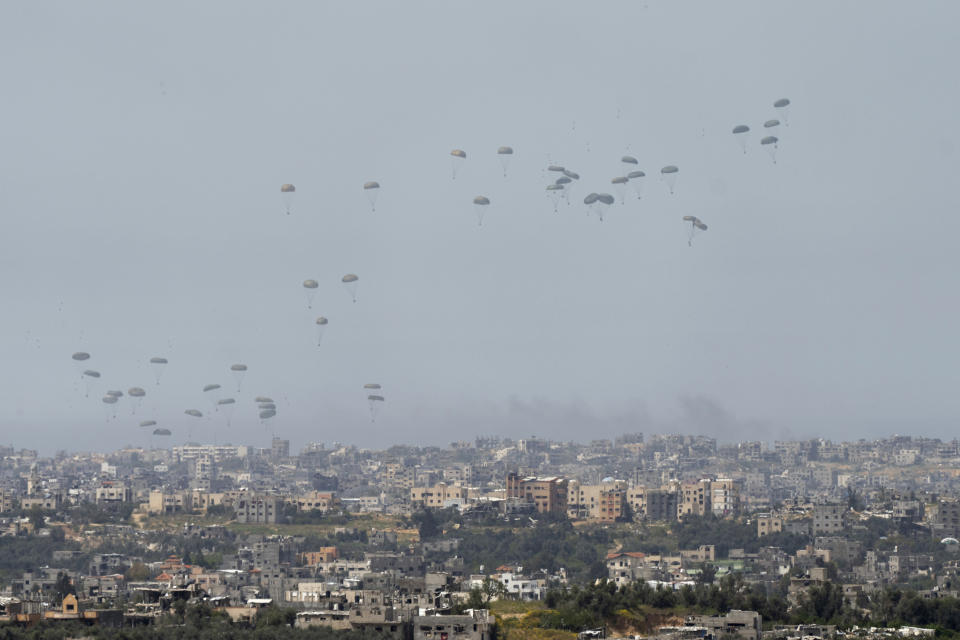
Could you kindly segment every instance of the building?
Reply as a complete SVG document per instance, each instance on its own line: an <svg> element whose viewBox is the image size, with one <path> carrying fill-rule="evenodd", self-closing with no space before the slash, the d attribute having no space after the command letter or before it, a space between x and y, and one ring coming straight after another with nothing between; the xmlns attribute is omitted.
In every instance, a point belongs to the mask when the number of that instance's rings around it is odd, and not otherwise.
<svg viewBox="0 0 960 640"><path fill-rule="evenodd" d="M484 609L470 611L467 615L447 615L413 616L413 640L491 640L491 633L493 624L488 611Z"/></svg>
<svg viewBox="0 0 960 640"><path fill-rule="evenodd" d="M822 533L831 534L842 531L845 527L846 521L846 515L848 510L845 505L834 503L814 504L813 515L813 534Z"/></svg>
<svg viewBox="0 0 960 640"><path fill-rule="evenodd" d="M549 513L557 515L565 515L568 507L568 480L555 477L529 477L521 478L517 473L508 473L506 480L506 499L515 498L520 499L532 504L539 513Z"/></svg>
<svg viewBox="0 0 960 640"><path fill-rule="evenodd" d="M236 519L237 523L253 523L276 524L280 519L280 512L282 504L281 498L274 496L263 496L249 495L240 498L235 505Z"/></svg>
<svg viewBox="0 0 960 640"><path fill-rule="evenodd" d="M757 523L757 536L762 537L773 534L783 532L784 518L768 513L762 513L756 515Z"/></svg>
<svg viewBox="0 0 960 640"><path fill-rule="evenodd" d="M723 517L736 514L740 509L740 498L742 483L738 480L726 478L721 478L710 482L710 497L712 513L719 517Z"/></svg>
<svg viewBox="0 0 960 640"><path fill-rule="evenodd" d="M296 498L295 503L298 512L303 512L308 511L313 512L326 513L339 507L340 503L333 492L327 492L313 491L300 496Z"/></svg>
<svg viewBox="0 0 960 640"><path fill-rule="evenodd" d="M466 503L468 495L468 488L457 484L450 485L443 482L427 487L415 487L410 489L410 499L413 506L423 508L445 508L451 506L460 506Z"/></svg>
<svg viewBox="0 0 960 640"><path fill-rule="evenodd" d="M680 500L678 505L677 518L682 519L685 515L704 516L711 512L711 481L706 479L690 483L681 483L680 488Z"/></svg>
<svg viewBox="0 0 960 640"><path fill-rule="evenodd" d="M724 615L717 615L713 616L703 615L688 616L685 621L686 626L702 627L708 630L711 636L716 639L729 635L735 635L741 640L762 640L762 618L759 613L752 611L730 610Z"/></svg>

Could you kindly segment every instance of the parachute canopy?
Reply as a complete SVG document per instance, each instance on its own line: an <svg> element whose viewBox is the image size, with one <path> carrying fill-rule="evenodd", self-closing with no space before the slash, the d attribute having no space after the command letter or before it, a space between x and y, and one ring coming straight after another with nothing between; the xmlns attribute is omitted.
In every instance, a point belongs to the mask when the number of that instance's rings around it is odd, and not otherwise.
<svg viewBox="0 0 960 640"><path fill-rule="evenodd" d="M90 358L90 354L85 352L77 352L72 355L72 359L79 362L87 360Z"/></svg>
<svg viewBox="0 0 960 640"><path fill-rule="evenodd" d="M637 171L633 171L627 174L627 178L632 180L633 179L645 177L645 172L639 170Z"/></svg>
<svg viewBox="0 0 960 640"><path fill-rule="evenodd" d="M276 411L271 409L266 409L268 410L263 410L259 412L259 419L265 420L273 417L276 415Z"/></svg>
<svg viewBox="0 0 960 640"><path fill-rule="evenodd" d="M587 205L591 205L598 201L600 195L596 193L590 193L585 197L583 202Z"/></svg>
<svg viewBox="0 0 960 640"><path fill-rule="evenodd" d="M616 177L611 179L611 184L625 184L629 181L627 177L620 176L622 177Z"/></svg>
<svg viewBox="0 0 960 640"><path fill-rule="evenodd" d="M364 183L363 188L364 190L379 189L380 187L379 183L375 181L369 181Z"/></svg>
<svg viewBox="0 0 960 640"><path fill-rule="evenodd" d="M118 398L123 396L123 392L118 390L108 390L106 393L107 396Z"/></svg>
<svg viewBox="0 0 960 640"><path fill-rule="evenodd" d="M786 98L782 98L776 101L772 104L776 108L784 108L790 105L790 100Z"/></svg>
<svg viewBox="0 0 960 640"><path fill-rule="evenodd" d="M578 180L580 179L580 175L578 173L568 170L564 169L563 172L565 176L574 180Z"/></svg>
<svg viewBox="0 0 960 640"><path fill-rule="evenodd" d="M93 370L86 370L81 374L84 376L92 378L100 378L101 374L97 371Z"/></svg>
<svg viewBox="0 0 960 640"><path fill-rule="evenodd" d="M314 289L318 288L318 282L314 280L310 279L303 281L303 287L309 289Z"/></svg>
<svg viewBox="0 0 960 640"><path fill-rule="evenodd" d="M169 361L165 358L159 357L152 357L149 362L152 364L167 364L168 362Z"/></svg>
<svg viewBox="0 0 960 640"><path fill-rule="evenodd" d="M368 400L375 402L382 402L385 400L383 396L377 395L368 395Z"/></svg>
<svg viewBox="0 0 960 640"><path fill-rule="evenodd" d="M255 402L259 403L268 402L274 402L271 398L263 396L258 396L255 398Z"/></svg>
<svg viewBox="0 0 960 640"><path fill-rule="evenodd" d="M765 136L760 142L761 145L769 145L773 144L774 145L778 143L778 138L775 136Z"/></svg>
<svg viewBox="0 0 960 640"><path fill-rule="evenodd" d="M316 324L319 325L327 325L329 320L325 317L321 316L316 319Z"/></svg>
<svg viewBox="0 0 960 640"><path fill-rule="evenodd" d="M241 364L233 364L235 365L231 365L230 370L233 371L238 372L247 371L248 368L247 365Z"/></svg>
<svg viewBox="0 0 960 640"><path fill-rule="evenodd" d="M203 392L208 392L220 389L222 387L218 384L208 384L203 387Z"/></svg>
<svg viewBox="0 0 960 640"><path fill-rule="evenodd" d="M225 398L227 399L222 399L217 402L218 405L231 405L236 403L235 399L231 398Z"/></svg>
<svg viewBox="0 0 960 640"><path fill-rule="evenodd" d="M127 394L132 397L144 397L146 394L144 389L137 387L133 387L128 390Z"/></svg>
<svg viewBox="0 0 960 640"><path fill-rule="evenodd" d="M512 155L514 152L511 146L502 146L497 149L497 154L502 155Z"/></svg>
<svg viewBox="0 0 960 640"><path fill-rule="evenodd" d="M745 125L738 125L733 128L732 133L735 134L741 134L749 132L750 130L749 126Z"/></svg>
<svg viewBox="0 0 960 640"><path fill-rule="evenodd" d="M773 128L778 126L782 123L777 119L770 119L763 123L764 128Z"/></svg>
<svg viewBox="0 0 960 640"><path fill-rule="evenodd" d="M547 169L549 170L547 171L560 172L564 172L566 171L564 167L559 165L549 165Z"/></svg>
<svg viewBox="0 0 960 640"><path fill-rule="evenodd" d="M627 155L625 155L621 158L621 162L629 164L638 165L638 161L635 157Z"/></svg>
<svg viewBox="0 0 960 640"><path fill-rule="evenodd" d="M154 420L144 420L146 421L141 421L139 425L141 427L145 427L154 426L158 423Z"/></svg>
<svg viewBox="0 0 960 640"><path fill-rule="evenodd" d="M667 165L669 166L664 166L661 170L661 174L668 175L677 174L679 170L677 166L671 165Z"/></svg>
<svg viewBox="0 0 960 640"><path fill-rule="evenodd" d="M368 383L363 386L364 389L368 389L377 390L381 389L382 387L380 384L376 383Z"/></svg>
<svg viewBox="0 0 960 640"><path fill-rule="evenodd" d="M102 402L106 404L114 404L118 402L118 398L115 396L109 395L107 395L102 398Z"/></svg>
<svg viewBox="0 0 960 640"><path fill-rule="evenodd" d="M153 435L162 436L169 436L171 435L171 431L169 429L163 428L158 428L153 431Z"/></svg>
<svg viewBox="0 0 960 640"><path fill-rule="evenodd" d="M600 193L602 194L597 194L597 201L607 205L611 205L615 202L615 198L610 194L604 193Z"/></svg>
<svg viewBox="0 0 960 640"><path fill-rule="evenodd" d="M564 185L572 183L572 179L569 178L565 176L562 176L556 180L554 184L560 185Z"/></svg>
<svg viewBox="0 0 960 640"><path fill-rule="evenodd" d="M466 158L466 154L463 150L457 149L453 149L450 153L451 156L459 158Z"/></svg>
<svg viewBox="0 0 960 640"><path fill-rule="evenodd" d="M292 184L286 183L288 184L283 184L280 189L282 193L292 193L296 191L295 186Z"/></svg>
<svg viewBox="0 0 960 640"><path fill-rule="evenodd" d="M353 274L347 274L342 277L342 282L344 283L348 283L357 282L359 279L357 275Z"/></svg>
<svg viewBox="0 0 960 640"><path fill-rule="evenodd" d="M189 409L184 411L184 413L189 416L198 418L202 418L203 416L202 412L198 410L194 409Z"/></svg>
<svg viewBox="0 0 960 640"><path fill-rule="evenodd" d="M473 200L474 205L489 205L490 201L487 197L483 196L476 196Z"/></svg>

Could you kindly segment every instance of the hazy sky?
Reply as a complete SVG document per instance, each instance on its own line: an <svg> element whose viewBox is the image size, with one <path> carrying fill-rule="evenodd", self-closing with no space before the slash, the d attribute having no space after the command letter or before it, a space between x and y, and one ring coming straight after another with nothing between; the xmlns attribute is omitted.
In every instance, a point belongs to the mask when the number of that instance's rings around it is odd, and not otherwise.
<svg viewBox="0 0 960 640"><path fill-rule="evenodd" d="M106 448L151 442L137 422L152 418L173 431L169 444L192 440L268 444L272 431L300 445L312 440L379 446L395 442L445 443L481 433L586 440L634 430L709 433L723 439L822 436L838 439L908 433L954 438L960 406L957 382L960 198L958 194L959 5L954 2L396 2L230 2L10 2L0 7L0 75L5 83L0 123L1 441L44 450ZM609 191L626 152L648 173L645 197L614 205L601 224L581 201L589 191ZM781 96L793 101L775 165L759 146L760 128ZM229 431L221 415L196 421L182 412L212 409L200 389L219 382L239 403ZM548 163L564 164L582 175L557 214L545 195ZM99 399L106 389L146 388L146 402L134 417L125 397L117 419L106 423ZM88 399L69 356L87 350L103 382ZM369 420L363 383L380 382L386 402L375 424ZM276 398L280 413L266 429L258 422L254 395ZM682 215L697 215L710 227L688 247ZM285 215L278 188L289 181L298 187L291 216ZM754 130L745 156L729 130L742 122ZM674 196L658 178L667 163L681 167ZM492 200L482 227L477 226L471 200L480 194ZM158 387L146 362L154 355L171 361ZM517 151L504 180L495 152L503 144ZM339 281L351 271L361 278L355 305ZM369 179L383 185L373 213L361 187ZM238 394L227 369L236 362L250 367ZM469 154L456 180L451 180L450 149ZM310 277L321 284L309 311L301 282ZM315 346L315 316L331 321L321 347Z"/></svg>

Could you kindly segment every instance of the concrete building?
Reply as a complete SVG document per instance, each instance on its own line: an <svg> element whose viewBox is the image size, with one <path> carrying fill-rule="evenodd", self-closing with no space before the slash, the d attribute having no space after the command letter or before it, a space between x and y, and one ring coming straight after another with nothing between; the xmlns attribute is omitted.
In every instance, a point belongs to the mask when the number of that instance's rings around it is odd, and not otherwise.
<svg viewBox="0 0 960 640"><path fill-rule="evenodd" d="M565 515L568 507L568 480L555 477L529 477L521 478L517 473L508 473L506 480L506 498L518 498L533 504L538 513L549 513L559 515Z"/></svg>
<svg viewBox="0 0 960 640"><path fill-rule="evenodd" d="M278 496L254 496L248 495L239 499L235 505L236 519L237 523L255 523L276 524L280 519L280 512L282 501Z"/></svg>

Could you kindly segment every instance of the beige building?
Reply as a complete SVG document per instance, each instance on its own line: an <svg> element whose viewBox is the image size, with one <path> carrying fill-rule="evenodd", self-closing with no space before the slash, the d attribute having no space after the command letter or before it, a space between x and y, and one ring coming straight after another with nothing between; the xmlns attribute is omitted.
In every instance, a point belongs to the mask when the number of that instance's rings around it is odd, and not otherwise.
<svg viewBox="0 0 960 640"><path fill-rule="evenodd" d="M569 503L568 494L568 480L555 477L529 477L521 478L517 473L508 473L506 480L506 489L507 499L517 498L533 504L539 513L566 514Z"/></svg>
<svg viewBox="0 0 960 640"><path fill-rule="evenodd" d="M340 502L333 492L328 492L312 491L297 497L294 501L298 512L315 512L326 513L340 506Z"/></svg>
<svg viewBox="0 0 960 640"><path fill-rule="evenodd" d="M703 516L711 512L711 480L707 479L703 479L695 482L687 483L681 483L680 488L680 501L678 505L678 519L682 519L685 515Z"/></svg>
<svg viewBox="0 0 960 640"><path fill-rule="evenodd" d="M761 513L756 516L757 520L757 536L762 537L773 534L783 532L784 518L768 513Z"/></svg>
<svg viewBox="0 0 960 640"><path fill-rule="evenodd" d="M415 487L410 490L410 500L415 507L432 508L444 508L456 504L465 504L468 498L469 488L456 484L449 485L442 482L429 487Z"/></svg>

